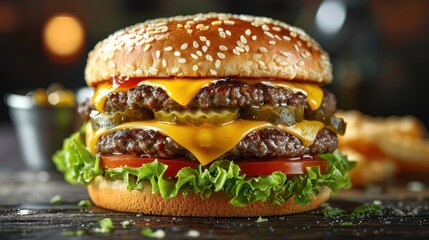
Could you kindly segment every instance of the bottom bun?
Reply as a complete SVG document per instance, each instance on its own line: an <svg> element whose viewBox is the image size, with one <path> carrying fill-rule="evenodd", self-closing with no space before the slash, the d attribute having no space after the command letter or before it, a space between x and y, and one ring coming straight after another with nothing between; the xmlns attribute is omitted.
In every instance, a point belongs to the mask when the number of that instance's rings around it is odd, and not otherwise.
<svg viewBox="0 0 429 240"><path fill-rule="evenodd" d="M259 202L253 203L245 207L236 207L229 204L229 198L222 192L213 193L208 199L202 199L199 194L191 193L185 196L180 195L170 199L165 199L158 193L153 193L149 182L146 183L143 191L128 191L124 182L119 180L113 181L109 181L101 176L97 176L88 187L89 195L94 204L100 207L112 210L124 212L129 212L158 215L179 216L218 217L247 217L268 216L283 215L303 212L315 209L328 200L331 194L331 190L323 185L320 192L309 204L304 206L296 205L291 197L283 205L279 206L270 204L266 202Z"/></svg>

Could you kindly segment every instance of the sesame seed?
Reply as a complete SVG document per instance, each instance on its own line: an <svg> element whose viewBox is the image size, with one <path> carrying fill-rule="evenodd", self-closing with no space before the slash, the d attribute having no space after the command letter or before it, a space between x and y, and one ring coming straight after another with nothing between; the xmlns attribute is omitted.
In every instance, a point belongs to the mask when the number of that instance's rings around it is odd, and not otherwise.
<svg viewBox="0 0 429 240"><path fill-rule="evenodd" d="M284 51L281 51L280 54L286 57L288 57L288 53Z"/></svg>
<svg viewBox="0 0 429 240"><path fill-rule="evenodd" d="M188 43L183 43L180 48L180 50L186 50L188 46Z"/></svg>
<svg viewBox="0 0 429 240"><path fill-rule="evenodd" d="M198 56L192 53L191 52L191 57L195 59L198 59Z"/></svg>
<svg viewBox="0 0 429 240"><path fill-rule="evenodd" d="M156 53L156 58L160 59L158 58L160 58L160 54L161 54L159 50L157 50Z"/></svg>
<svg viewBox="0 0 429 240"><path fill-rule="evenodd" d="M244 48L244 43L239 40L238 42L237 40L237 44L240 48Z"/></svg>
<svg viewBox="0 0 429 240"><path fill-rule="evenodd" d="M257 36L255 35L253 35L251 39L255 41L256 39L257 41Z"/></svg>
<svg viewBox="0 0 429 240"><path fill-rule="evenodd" d="M205 27L204 26L203 24L202 24L198 24L197 26L196 24L196 29L200 30Z"/></svg>
<svg viewBox="0 0 429 240"><path fill-rule="evenodd" d="M187 33L190 34L194 31L191 29L187 29Z"/></svg>
<svg viewBox="0 0 429 240"><path fill-rule="evenodd" d="M228 36L231 36L232 35L230 31L228 30L225 31Z"/></svg>
<svg viewBox="0 0 429 240"><path fill-rule="evenodd" d="M265 62L261 61L263 60L259 60L257 61L259 65L265 66Z"/></svg>
<svg viewBox="0 0 429 240"><path fill-rule="evenodd" d="M246 35L250 35L251 34L251 30L250 29L246 29L245 33Z"/></svg>
<svg viewBox="0 0 429 240"><path fill-rule="evenodd" d="M275 25L272 29L277 32L281 31L281 28L276 26Z"/></svg>
<svg viewBox="0 0 429 240"><path fill-rule="evenodd" d="M182 55L181 54L179 51L175 51L174 54L174 56L178 57Z"/></svg>
<svg viewBox="0 0 429 240"><path fill-rule="evenodd" d="M165 46L164 51L168 52L172 50L173 48L170 46L167 47L166 48Z"/></svg>
<svg viewBox="0 0 429 240"><path fill-rule="evenodd" d="M191 27L191 25L187 24L186 23L184 27L186 28L184 29L190 29Z"/></svg>
<svg viewBox="0 0 429 240"><path fill-rule="evenodd" d="M164 59L162 59L162 65L164 68L167 67L167 61Z"/></svg>
<svg viewBox="0 0 429 240"><path fill-rule="evenodd" d="M208 40L207 39L206 44L209 48L210 44L210 41Z"/></svg>
<svg viewBox="0 0 429 240"><path fill-rule="evenodd" d="M196 51L196 53L198 56L202 56L202 52L200 51Z"/></svg>
<svg viewBox="0 0 429 240"><path fill-rule="evenodd" d="M270 45L275 45L276 43L276 42L272 40L268 42Z"/></svg>
<svg viewBox="0 0 429 240"><path fill-rule="evenodd" d="M213 61L213 59L211 55L207 54L205 57L207 60L212 61Z"/></svg>
<svg viewBox="0 0 429 240"><path fill-rule="evenodd" d="M283 37L284 40L289 41L291 40L291 38L285 35Z"/></svg>
<svg viewBox="0 0 429 240"><path fill-rule="evenodd" d="M267 31L264 31L264 34L271 38L274 38L274 35L271 33Z"/></svg>
<svg viewBox="0 0 429 240"><path fill-rule="evenodd" d="M207 40L205 36L200 36L199 39L204 42Z"/></svg>
<svg viewBox="0 0 429 240"><path fill-rule="evenodd" d="M178 72L179 70L179 68L177 67L174 68L170 71L174 74Z"/></svg>
<svg viewBox="0 0 429 240"><path fill-rule="evenodd" d="M232 50L235 55L240 55L240 52L235 48Z"/></svg>
<svg viewBox="0 0 429 240"><path fill-rule="evenodd" d="M297 64L299 64L297 65L301 67L304 66L305 62L304 64L304 61L300 60Z"/></svg>
<svg viewBox="0 0 429 240"><path fill-rule="evenodd" d="M297 43L300 48L302 46L302 42L298 40Z"/></svg>
<svg viewBox="0 0 429 240"><path fill-rule="evenodd" d="M260 51L265 53L268 52L266 48L264 47L260 47L259 49Z"/></svg>
<svg viewBox="0 0 429 240"><path fill-rule="evenodd" d="M242 41L245 45L247 43L247 39L242 35L240 37L241 43Z"/></svg>
<svg viewBox="0 0 429 240"><path fill-rule="evenodd" d="M299 69L299 66L296 64L294 64L293 67L296 71L297 70Z"/></svg>
<svg viewBox="0 0 429 240"><path fill-rule="evenodd" d="M156 39L153 37L148 37L150 38L146 39L146 43L149 43L154 41Z"/></svg>
<svg viewBox="0 0 429 240"><path fill-rule="evenodd" d="M202 48L202 49L205 53L208 49L208 48L205 44Z"/></svg>
<svg viewBox="0 0 429 240"><path fill-rule="evenodd" d="M303 51L303 53L302 51L300 55L305 59L308 58L308 55Z"/></svg>
<svg viewBox="0 0 429 240"><path fill-rule="evenodd" d="M168 31L168 27L166 26L165 26L161 29L161 33L164 33Z"/></svg>
<svg viewBox="0 0 429 240"><path fill-rule="evenodd" d="M269 31L269 27L265 24L263 26L262 24L262 29L265 31Z"/></svg>
<svg viewBox="0 0 429 240"><path fill-rule="evenodd" d="M221 51L227 51L228 49L226 46L222 45L220 45L219 48Z"/></svg>
<svg viewBox="0 0 429 240"><path fill-rule="evenodd" d="M158 73L158 69L153 67L150 67L148 70L149 73L153 75L156 75Z"/></svg>
<svg viewBox="0 0 429 240"><path fill-rule="evenodd" d="M212 20L211 25L216 26L217 25L221 25L222 23L222 21L218 20L214 21L213 22Z"/></svg>
<svg viewBox="0 0 429 240"><path fill-rule="evenodd" d="M242 48L238 46L236 46L235 49L236 49L240 52L245 52L244 48Z"/></svg>
<svg viewBox="0 0 429 240"><path fill-rule="evenodd" d="M281 61L280 60L279 65L283 66L287 66L289 64L285 61Z"/></svg>
<svg viewBox="0 0 429 240"><path fill-rule="evenodd" d="M183 28L183 25L179 23L175 26L177 26L177 28Z"/></svg>
<svg viewBox="0 0 429 240"><path fill-rule="evenodd" d="M221 53L222 52L217 52L217 54L220 59L224 59L225 58L225 54Z"/></svg>
<svg viewBox="0 0 429 240"><path fill-rule="evenodd" d="M224 24L229 25L233 25L236 23L234 21L230 20L224 20Z"/></svg>
<svg viewBox="0 0 429 240"><path fill-rule="evenodd" d="M155 25L155 27L159 27L164 26L168 23L164 21L160 21L161 22L157 22Z"/></svg>
<svg viewBox="0 0 429 240"><path fill-rule="evenodd" d="M207 31L209 28L208 24L207 26L205 26L201 29L199 30L203 31Z"/></svg>
<svg viewBox="0 0 429 240"><path fill-rule="evenodd" d="M225 32L219 32L220 37L225 38L226 38L226 36Z"/></svg>
<svg viewBox="0 0 429 240"><path fill-rule="evenodd" d="M282 41L281 37L279 35L275 34L274 36L278 41Z"/></svg>
<svg viewBox="0 0 429 240"><path fill-rule="evenodd" d="M143 50L145 51L143 52L146 52L150 49L151 45L150 44L146 44Z"/></svg>
<svg viewBox="0 0 429 240"><path fill-rule="evenodd" d="M219 59L218 58L215 62L215 67L218 68L219 68L221 63Z"/></svg>
<svg viewBox="0 0 429 240"><path fill-rule="evenodd" d="M192 68L193 71L197 71L199 67L197 66L199 65L193 65Z"/></svg>
<svg viewBox="0 0 429 240"><path fill-rule="evenodd" d="M297 37L297 33L293 32L290 32L290 36L296 38Z"/></svg>
<svg viewBox="0 0 429 240"><path fill-rule="evenodd" d="M199 46L198 42L197 41L193 41L193 46L194 48L198 48Z"/></svg>
<svg viewBox="0 0 429 240"><path fill-rule="evenodd" d="M224 31L224 30L221 26L220 28L219 26L218 31Z"/></svg>
<svg viewBox="0 0 429 240"><path fill-rule="evenodd" d="M294 44L294 49L297 51L299 51L299 46L296 44Z"/></svg>
<svg viewBox="0 0 429 240"><path fill-rule="evenodd" d="M210 69L210 73L213 75L216 75L217 73L217 71L213 69Z"/></svg>
<svg viewBox="0 0 429 240"><path fill-rule="evenodd" d="M178 62L184 64L182 63L186 63L186 59L184 58L180 58L178 61Z"/></svg>
<svg viewBox="0 0 429 240"><path fill-rule="evenodd" d="M195 22L190 20L186 22L186 24L193 25L195 24Z"/></svg>
<svg viewBox="0 0 429 240"><path fill-rule="evenodd" d="M156 40L163 40L167 38L166 35L160 35L156 37Z"/></svg>
<svg viewBox="0 0 429 240"><path fill-rule="evenodd" d="M249 52L250 49L249 45L245 45L244 48L246 52Z"/></svg>

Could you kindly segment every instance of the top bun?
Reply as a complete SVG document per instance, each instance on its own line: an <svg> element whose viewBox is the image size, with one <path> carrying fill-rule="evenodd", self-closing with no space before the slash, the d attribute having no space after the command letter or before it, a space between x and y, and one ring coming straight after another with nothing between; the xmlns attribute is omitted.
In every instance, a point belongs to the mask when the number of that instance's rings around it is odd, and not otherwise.
<svg viewBox="0 0 429 240"><path fill-rule="evenodd" d="M322 84L330 83L332 79L332 66L328 56L313 39L300 29L270 18L227 14L210 13L187 16L180 16L150 20L118 31L96 45L95 49L89 53L85 75L88 86L95 86L101 82L111 80L112 76L133 77L224 77L267 78L271 80L292 80L307 81Z"/></svg>

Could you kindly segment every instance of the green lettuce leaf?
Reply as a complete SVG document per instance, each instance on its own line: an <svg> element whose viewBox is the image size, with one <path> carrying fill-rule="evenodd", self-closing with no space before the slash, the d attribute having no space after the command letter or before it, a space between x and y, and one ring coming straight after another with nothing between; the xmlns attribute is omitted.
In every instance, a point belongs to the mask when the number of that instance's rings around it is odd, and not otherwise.
<svg viewBox="0 0 429 240"><path fill-rule="evenodd" d="M103 170L99 166L100 157L93 154L86 149L82 136L82 132L76 132L69 137L65 139L63 145L63 149L56 152L53 156L53 160L57 168L60 172L64 173L65 179L70 183L81 183L85 185L88 185L94 177L103 174Z"/></svg>
<svg viewBox="0 0 429 240"><path fill-rule="evenodd" d="M328 160L328 170L322 174L319 167L306 167L307 174L288 176L280 172L275 172L270 175L255 177L248 177L240 173L240 168L233 161L225 160L217 160L208 167L199 166L195 169L187 167L180 170L175 178L162 177L168 166L156 160L149 164L145 164L138 168L124 167L103 170L99 168L99 156L89 152L84 145L80 131L64 141L63 149L57 152L53 158L58 170L65 174L65 179L72 183L78 182L86 185L90 183L93 178L102 174L107 180L122 180L126 183L128 190L143 190L145 181L150 181L153 194L159 192L163 198L171 198L181 194L186 195L191 192L197 193L203 198L208 198L214 192L223 192L231 198L230 203L235 206L244 206L257 201L267 201L271 204L280 205L293 196L296 204L305 205L309 203L314 195L318 194L322 186L327 186L335 193L342 189L351 187L348 171L355 165L348 161L346 157L338 152L322 154L318 157Z"/></svg>

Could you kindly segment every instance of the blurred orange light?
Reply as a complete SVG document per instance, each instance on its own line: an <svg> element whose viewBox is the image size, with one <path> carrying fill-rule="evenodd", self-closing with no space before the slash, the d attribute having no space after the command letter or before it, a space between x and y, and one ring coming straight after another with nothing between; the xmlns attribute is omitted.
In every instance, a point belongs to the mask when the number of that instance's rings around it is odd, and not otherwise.
<svg viewBox="0 0 429 240"><path fill-rule="evenodd" d="M60 57L68 57L77 54L81 48L83 44L84 38L84 30L82 25L79 20L75 17L71 15L62 14L54 16L48 20L46 24L44 29L43 36L44 42L49 51L53 54Z"/></svg>

